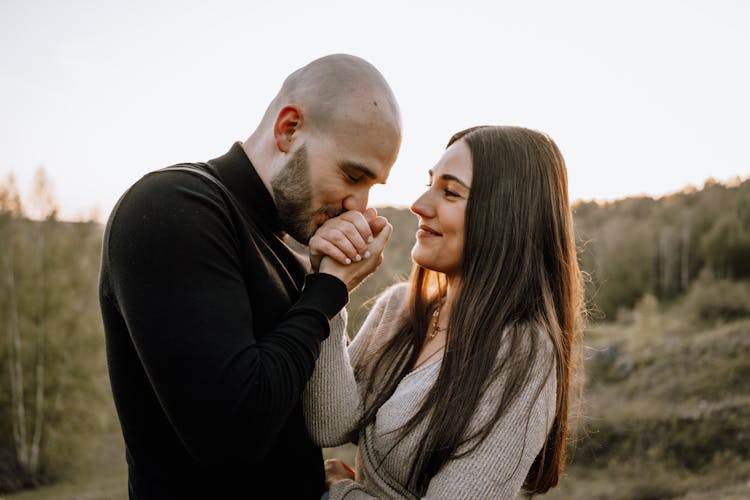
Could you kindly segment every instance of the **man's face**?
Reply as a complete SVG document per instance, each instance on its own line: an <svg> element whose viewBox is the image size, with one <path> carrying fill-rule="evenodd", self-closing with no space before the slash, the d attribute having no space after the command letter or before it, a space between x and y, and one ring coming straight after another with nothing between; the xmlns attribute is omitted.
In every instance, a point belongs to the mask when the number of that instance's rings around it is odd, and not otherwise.
<svg viewBox="0 0 750 500"><path fill-rule="evenodd" d="M370 123L368 127L349 122L315 134L307 134L304 144L297 148L278 176L271 183L274 197L282 226L287 233L300 242L306 244L318 228L327 220L349 210L364 211L367 207L370 188L377 183L385 183L396 157L400 143L400 131L395 127Z"/></svg>

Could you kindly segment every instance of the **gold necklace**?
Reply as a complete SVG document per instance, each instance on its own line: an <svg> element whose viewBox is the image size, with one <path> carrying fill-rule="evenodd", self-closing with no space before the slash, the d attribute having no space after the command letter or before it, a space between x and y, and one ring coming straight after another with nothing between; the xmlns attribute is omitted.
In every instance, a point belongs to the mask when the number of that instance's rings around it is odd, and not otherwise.
<svg viewBox="0 0 750 500"><path fill-rule="evenodd" d="M430 341L435 338L439 332L444 331L446 328L438 326L439 317L443 303L445 302L445 297L439 301L435 310L433 313L433 318L432 331L428 335Z"/></svg>

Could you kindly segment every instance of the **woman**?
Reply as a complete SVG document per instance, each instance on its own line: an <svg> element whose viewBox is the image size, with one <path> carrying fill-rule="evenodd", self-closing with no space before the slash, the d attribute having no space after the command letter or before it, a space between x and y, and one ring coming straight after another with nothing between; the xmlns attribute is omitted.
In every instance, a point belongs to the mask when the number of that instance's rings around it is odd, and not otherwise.
<svg viewBox="0 0 750 500"><path fill-rule="evenodd" d="M409 284L395 285L381 295L350 347L346 348L342 321L335 321L304 397L310 434L324 447L358 440L356 476L339 460L326 463L330 498L514 498L522 488L530 494L542 493L556 485L564 469L570 404L580 336L581 294L564 160L554 142L542 133L518 127L477 127L455 134L438 164L430 172L429 189L410 207L420 220L412 255L415 265ZM325 257L321 263L321 272L341 264Z"/></svg>

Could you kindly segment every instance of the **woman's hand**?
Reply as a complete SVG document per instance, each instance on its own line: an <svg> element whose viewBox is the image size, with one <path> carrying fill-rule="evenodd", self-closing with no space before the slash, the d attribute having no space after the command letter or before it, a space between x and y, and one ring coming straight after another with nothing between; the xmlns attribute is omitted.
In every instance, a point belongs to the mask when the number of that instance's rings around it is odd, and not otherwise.
<svg viewBox="0 0 750 500"><path fill-rule="evenodd" d="M352 262L349 264L342 264L330 257L324 256L321 260L319 268L319 272L333 275L343 281L347 288L351 292L355 288L368 276L374 272L383 260L383 251L393 229L387 221L385 226L367 247L370 253L370 257L364 258L358 262Z"/></svg>
<svg viewBox="0 0 750 500"><path fill-rule="evenodd" d="M387 224L387 220L383 217L379 217L374 208L369 208L363 213L356 211L348 211L328 220L319 227L308 243L312 270L317 272L323 256L327 255L345 265L369 258L371 254L367 246L373 239Z"/></svg>
<svg viewBox="0 0 750 500"><path fill-rule="evenodd" d="M326 488L329 489L336 482L347 479L354 480L355 478L355 471L350 467L340 460L336 459L328 459L325 463Z"/></svg>

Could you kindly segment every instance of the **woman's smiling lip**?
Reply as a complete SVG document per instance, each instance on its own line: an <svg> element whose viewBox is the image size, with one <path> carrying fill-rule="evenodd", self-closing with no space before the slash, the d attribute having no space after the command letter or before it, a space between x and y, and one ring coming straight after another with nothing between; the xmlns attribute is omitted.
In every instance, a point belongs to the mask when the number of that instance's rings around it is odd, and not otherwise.
<svg viewBox="0 0 750 500"><path fill-rule="evenodd" d="M442 236L442 234L426 225L419 225L419 229L417 233L418 236Z"/></svg>

